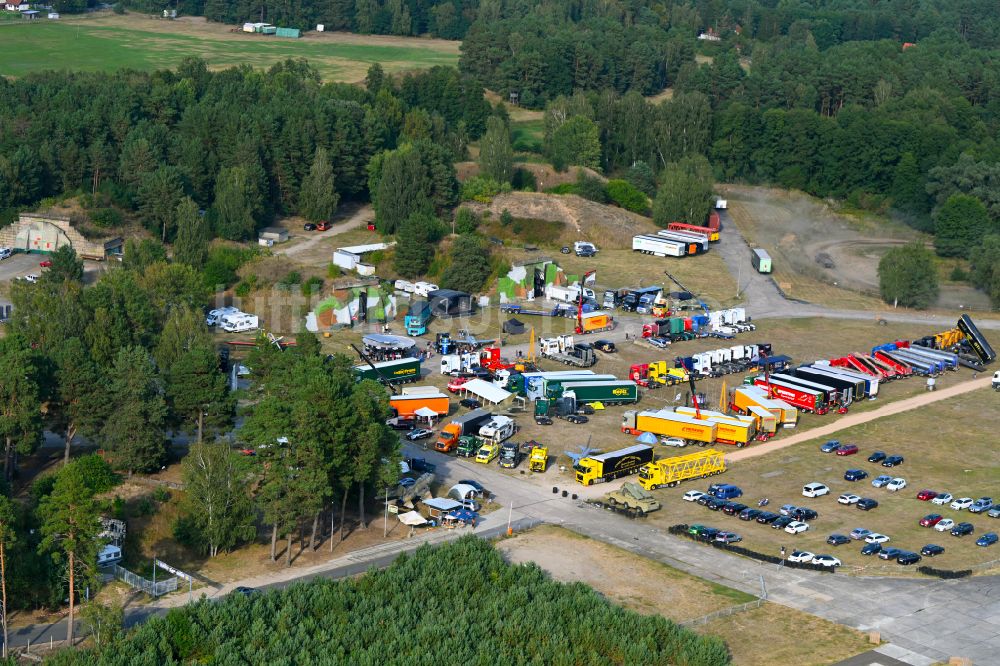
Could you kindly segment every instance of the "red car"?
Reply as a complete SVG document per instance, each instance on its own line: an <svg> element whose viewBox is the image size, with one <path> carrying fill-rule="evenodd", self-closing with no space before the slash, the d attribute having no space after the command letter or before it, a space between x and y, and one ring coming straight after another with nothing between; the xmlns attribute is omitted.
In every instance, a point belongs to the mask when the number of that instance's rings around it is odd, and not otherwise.
<svg viewBox="0 0 1000 666"><path fill-rule="evenodd" d="M916 496L918 500L924 501L928 501L933 499L938 496L938 493L935 491L924 489L919 492Z"/></svg>
<svg viewBox="0 0 1000 666"><path fill-rule="evenodd" d="M448 383L447 388L449 392L456 393L458 392L461 386L468 382L471 379L467 377L460 377L452 380Z"/></svg>
<svg viewBox="0 0 1000 666"><path fill-rule="evenodd" d="M836 450L836 455L841 456L853 455L857 453L859 449L857 445L849 444L851 445L843 445Z"/></svg>
<svg viewBox="0 0 1000 666"><path fill-rule="evenodd" d="M921 519L918 524L923 527L933 527L944 518L938 514L929 514Z"/></svg>
<svg viewBox="0 0 1000 666"><path fill-rule="evenodd" d="M316 231L326 231L330 229L331 225L326 221L321 221L316 224Z"/></svg>
<svg viewBox="0 0 1000 666"><path fill-rule="evenodd" d="M45 260L41 262L40 261L39 266L42 268L49 268L53 265L51 260Z"/></svg>

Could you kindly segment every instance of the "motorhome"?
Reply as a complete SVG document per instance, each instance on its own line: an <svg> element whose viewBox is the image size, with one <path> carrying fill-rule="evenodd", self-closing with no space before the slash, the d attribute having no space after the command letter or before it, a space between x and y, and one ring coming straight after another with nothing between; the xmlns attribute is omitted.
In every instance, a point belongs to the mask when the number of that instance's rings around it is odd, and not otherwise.
<svg viewBox="0 0 1000 666"><path fill-rule="evenodd" d="M226 315L221 320L219 327L224 331L232 333L246 332L258 330L259 324L259 318L255 315L240 312L240 313Z"/></svg>

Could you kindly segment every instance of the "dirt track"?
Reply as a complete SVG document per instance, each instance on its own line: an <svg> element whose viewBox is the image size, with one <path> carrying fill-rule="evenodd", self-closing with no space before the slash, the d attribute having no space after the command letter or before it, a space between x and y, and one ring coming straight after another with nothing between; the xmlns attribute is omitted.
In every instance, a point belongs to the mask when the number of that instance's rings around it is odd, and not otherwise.
<svg viewBox="0 0 1000 666"><path fill-rule="evenodd" d="M975 390L989 388L991 383L991 377L987 375L980 378L961 383L953 386L890 403L872 411L838 417L828 425L800 432L788 437L783 437L771 443L744 449L726 455L727 463L762 455L803 442L830 435L847 428L921 407Z"/></svg>

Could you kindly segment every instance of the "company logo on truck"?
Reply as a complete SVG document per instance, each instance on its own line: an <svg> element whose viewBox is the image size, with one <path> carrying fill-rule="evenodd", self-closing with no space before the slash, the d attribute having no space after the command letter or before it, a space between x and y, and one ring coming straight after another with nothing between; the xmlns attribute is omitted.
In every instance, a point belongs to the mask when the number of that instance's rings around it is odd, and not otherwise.
<svg viewBox="0 0 1000 666"><path fill-rule="evenodd" d="M618 468L634 467L644 462L637 456L632 455L621 458L619 461Z"/></svg>
<svg viewBox="0 0 1000 666"><path fill-rule="evenodd" d="M626 396L630 393L627 388L617 388L612 390L612 394L616 396Z"/></svg>
<svg viewBox="0 0 1000 666"><path fill-rule="evenodd" d="M404 368L393 371L393 375L410 375L414 374L414 368Z"/></svg>
<svg viewBox="0 0 1000 666"><path fill-rule="evenodd" d="M686 433L701 434L704 432L704 428L700 428L692 426L685 426L681 428L682 432Z"/></svg>

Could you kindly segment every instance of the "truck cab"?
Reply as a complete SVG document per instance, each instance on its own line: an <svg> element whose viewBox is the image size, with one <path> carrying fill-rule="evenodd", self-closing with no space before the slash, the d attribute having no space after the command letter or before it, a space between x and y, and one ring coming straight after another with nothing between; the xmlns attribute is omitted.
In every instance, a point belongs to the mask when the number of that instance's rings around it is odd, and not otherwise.
<svg viewBox="0 0 1000 666"><path fill-rule="evenodd" d="M501 444L499 456L499 467L512 469L517 467L520 462L522 457L519 445L515 442L508 441Z"/></svg>
<svg viewBox="0 0 1000 666"><path fill-rule="evenodd" d="M475 457L483 444L483 440L478 437L470 435L459 437L456 449L456 455L464 457Z"/></svg>
<svg viewBox="0 0 1000 666"><path fill-rule="evenodd" d="M529 462L529 469L534 472L545 472L548 458L547 447L536 446L531 449L531 452Z"/></svg>

